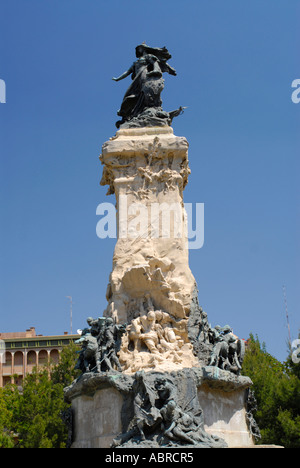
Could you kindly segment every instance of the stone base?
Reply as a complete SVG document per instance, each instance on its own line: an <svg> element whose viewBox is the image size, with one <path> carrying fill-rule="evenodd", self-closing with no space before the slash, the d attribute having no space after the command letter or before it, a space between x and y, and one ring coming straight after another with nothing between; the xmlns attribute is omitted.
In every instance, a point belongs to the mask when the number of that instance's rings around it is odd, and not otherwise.
<svg viewBox="0 0 300 468"><path fill-rule="evenodd" d="M121 416L123 401L122 395L114 388L97 390L93 396L83 395L75 398L72 402L74 431L72 448L109 448L114 438L122 431Z"/></svg>
<svg viewBox="0 0 300 468"><path fill-rule="evenodd" d="M132 415L132 409L130 402L134 377L122 374L101 374L87 373L65 390L65 400L72 403L73 419L73 439L72 448L109 448L115 438L122 433L126 432L128 421ZM199 403L203 413L204 427L207 434L217 436L225 441L229 448L246 447L254 447L254 441L248 427L245 405L245 393L252 383L248 377L239 376L213 367L205 367L200 369L189 369L188 372L192 372L196 383ZM147 447L158 447L154 444L148 441ZM133 446L137 448L146 446L142 443ZM168 374L174 379L176 372ZM184 379L184 374L180 374L179 379ZM152 376L150 371L146 376ZM186 386L190 385L187 381Z"/></svg>
<svg viewBox="0 0 300 468"><path fill-rule="evenodd" d="M222 390L211 389L205 383L198 388L198 395L204 415L205 427L206 432L212 435L215 435L225 440L229 447L245 446L248 447L254 445L253 440L248 428L246 420L245 403L245 389L227 392Z"/></svg>

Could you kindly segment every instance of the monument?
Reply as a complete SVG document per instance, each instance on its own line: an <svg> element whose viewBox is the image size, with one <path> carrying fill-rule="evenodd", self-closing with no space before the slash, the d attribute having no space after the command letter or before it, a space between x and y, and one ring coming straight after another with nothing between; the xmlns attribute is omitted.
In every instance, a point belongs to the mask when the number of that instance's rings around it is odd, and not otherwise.
<svg viewBox="0 0 300 468"><path fill-rule="evenodd" d="M189 267L187 235L187 219L183 201L183 192L189 177L188 142L184 137L175 136L171 126L172 120L183 112L184 107L168 112L162 109L161 93L164 87L163 72L175 76L177 72L167 62L172 58L166 47L156 48L141 44L136 47L136 61L114 81L119 81L131 75L131 83L125 94L118 114L121 118L116 124L117 134L103 144L100 160L103 166L101 185L108 185L108 193L116 196L118 237L113 256L113 265L106 294L107 306L102 318L89 318L78 342L82 346L77 365L83 374L65 390L65 399L72 404L72 447L141 447L209 447L216 448L254 445L254 437L259 437L259 431L252 414L255 403L249 378L240 375L245 348L244 341L235 336L230 326L211 326L207 315L199 305L197 284Z"/></svg>

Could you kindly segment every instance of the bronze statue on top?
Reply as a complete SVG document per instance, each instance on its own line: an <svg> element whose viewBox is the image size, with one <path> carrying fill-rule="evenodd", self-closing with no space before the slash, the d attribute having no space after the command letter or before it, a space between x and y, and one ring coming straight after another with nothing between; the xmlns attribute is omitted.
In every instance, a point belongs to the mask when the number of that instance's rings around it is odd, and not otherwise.
<svg viewBox="0 0 300 468"><path fill-rule="evenodd" d="M113 77L113 81L119 81L131 75L132 81L124 96L121 106L117 114L123 119L115 123L117 127L127 128L151 126L162 126L171 125L172 119L182 113L184 108L182 107L174 111L168 112L163 111L162 106L161 93L164 87L163 73L166 72L175 76L177 72L167 62L172 56L165 47L161 48L157 48L149 47L144 43L136 47L136 54L137 60L131 65L129 69L122 74L118 78Z"/></svg>

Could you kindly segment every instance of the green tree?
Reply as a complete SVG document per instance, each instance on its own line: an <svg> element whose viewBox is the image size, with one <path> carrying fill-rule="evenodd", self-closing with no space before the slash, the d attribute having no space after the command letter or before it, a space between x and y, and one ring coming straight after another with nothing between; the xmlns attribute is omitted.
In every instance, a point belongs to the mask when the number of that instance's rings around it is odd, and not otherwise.
<svg viewBox="0 0 300 468"><path fill-rule="evenodd" d="M21 396L14 420L16 431L19 436L19 447L24 448L61 448L65 446L67 435L66 429L61 417L61 413L67 408L63 398L63 386L59 384L54 384L49 377L48 368L40 372L35 371L26 377L23 387L23 393Z"/></svg>
<svg viewBox="0 0 300 468"><path fill-rule="evenodd" d="M0 448L12 448L15 446L14 439L14 432L12 429L12 421L14 412L17 407L18 403L19 394L17 390L14 386L9 385L3 388L0 388Z"/></svg>
<svg viewBox="0 0 300 468"><path fill-rule="evenodd" d="M22 392L19 392L17 386L9 385L0 390L0 447L15 447L14 439L17 435L17 448L65 448L68 435L68 431L62 419L62 414L69 406L64 400L63 388L71 383L78 374L74 369L77 356L75 351L79 348L72 343L65 347L61 353L60 362L40 371L36 369L24 379Z"/></svg>
<svg viewBox="0 0 300 468"><path fill-rule="evenodd" d="M64 388L68 386L80 375L81 371L75 369L75 365L77 360L78 354L77 352L80 350L80 346L76 345L72 340L67 347L66 345L61 352L60 357L59 363L51 367L51 379L53 383L61 384Z"/></svg>
<svg viewBox="0 0 300 468"><path fill-rule="evenodd" d="M277 360L267 352L265 346L261 344L258 338L251 335L249 341L243 365L243 374L249 376L253 382L253 388L257 402L258 409L255 418L260 428L261 434L260 444L274 444L281 445L287 448L300 448L300 381L298 376L292 372L291 367L286 363L282 363Z"/></svg>

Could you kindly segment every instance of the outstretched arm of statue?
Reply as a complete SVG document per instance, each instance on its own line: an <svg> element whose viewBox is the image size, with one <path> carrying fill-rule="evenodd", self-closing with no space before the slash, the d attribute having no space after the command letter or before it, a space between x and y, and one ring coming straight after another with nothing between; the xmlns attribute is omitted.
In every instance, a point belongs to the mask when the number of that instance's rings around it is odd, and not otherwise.
<svg viewBox="0 0 300 468"><path fill-rule="evenodd" d="M123 73L123 74L116 78L117 77L113 77L112 80L117 81L119 81L125 78L131 74L132 72L133 74L133 66L131 66L128 70Z"/></svg>
<svg viewBox="0 0 300 468"><path fill-rule="evenodd" d="M176 76L177 74L176 70L172 67L166 62L161 61L160 64L161 70L164 72L166 72L172 75Z"/></svg>

